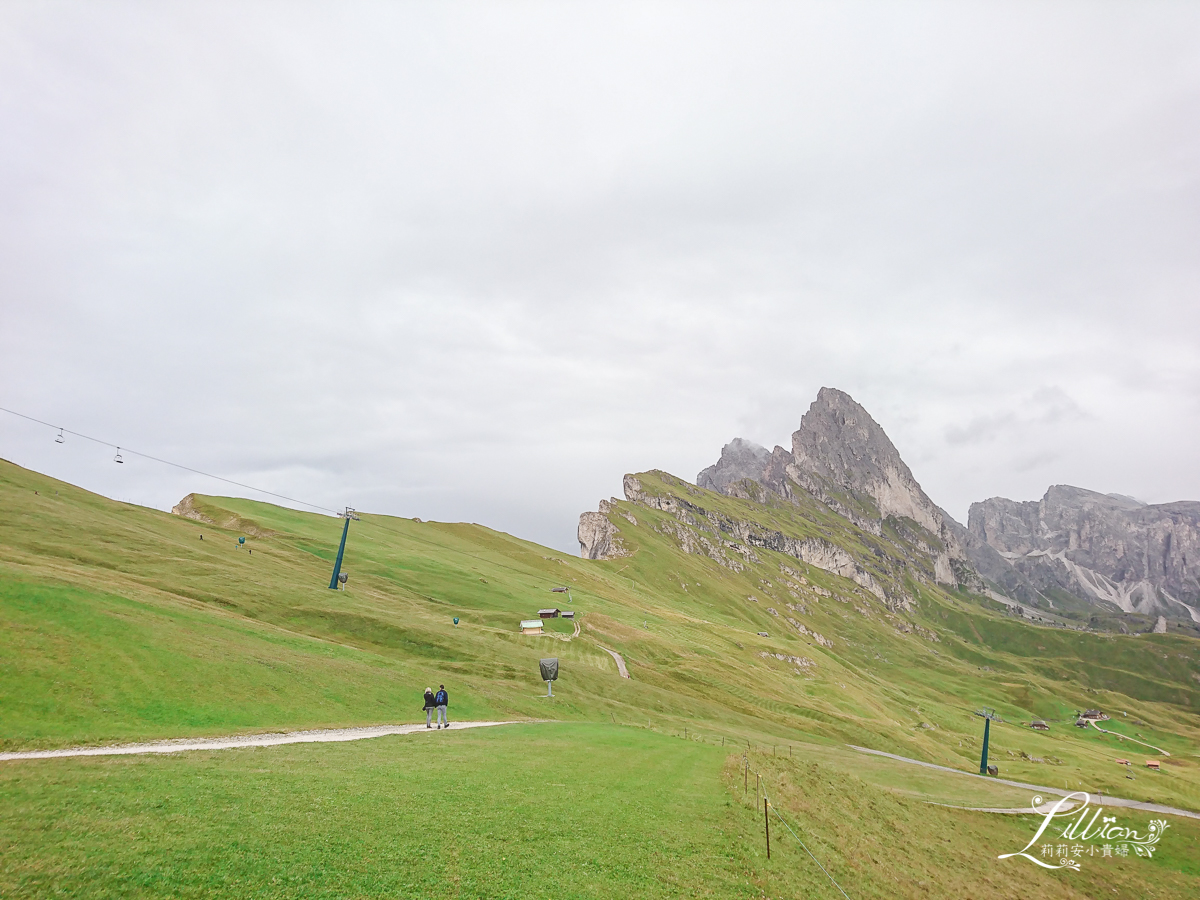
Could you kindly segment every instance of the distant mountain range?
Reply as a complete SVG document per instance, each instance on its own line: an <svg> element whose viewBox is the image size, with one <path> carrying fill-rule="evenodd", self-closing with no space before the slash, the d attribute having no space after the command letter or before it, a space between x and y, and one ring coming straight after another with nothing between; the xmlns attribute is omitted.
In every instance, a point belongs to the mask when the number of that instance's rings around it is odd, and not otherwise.
<svg viewBox="0 0 1200 900"><path fill-rule="evenodd" d="M1051 599L1064 594L1101 606L1111 606L1128 613L1169 617L1185 617L1200 623L1200 502L1185 501L1150 506L1120 494L1102 494L1071 486L1052 485L1040 501L1017 502L1003 498L988 499L970 506L967 532L980 543L991 547L1015 573L1038 593Z"/></svg>
<svg viewBox="0 0 1200 900"><path fill-rule="evenodd" d="M1027 615L1027 607L1094 624L1113 616L1119 629L1155 627L1162 631L1168 618L1200 623L1200 503L1187 501L1149 506L1124 495L1101 494L1070 486L1052 486L1040 501L1021 502L996 497L971 505L967 527L957 522L927 496L884 431L861 405L844 392L823 387L791 438L790 449L775 445L772 451L739 437L725 445L718 461L697 474L695 486L733 497L770 504L783 500L805 505L814 500L878 539L898 527L904 532L904 545L927 555L928 567L938 583L988 595ZM597 558L620 554L619 526L611 521L616 505L603 502L599 512L581 515L579 534L582 555ZM632 498L627 475L626 500Z"/></svg>

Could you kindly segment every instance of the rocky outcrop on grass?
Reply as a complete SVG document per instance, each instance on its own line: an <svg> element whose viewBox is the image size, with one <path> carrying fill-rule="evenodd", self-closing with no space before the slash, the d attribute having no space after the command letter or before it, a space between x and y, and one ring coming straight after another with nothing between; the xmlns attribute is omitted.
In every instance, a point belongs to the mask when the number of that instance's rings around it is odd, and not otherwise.
<svg viewBox="0 0 1200 900"><path fill-rule="evenodd" d="M581 514L577 530L577 538L580 544L580 556L586 559L611 559L630 555L622 544L617 527L610 521L609 516L615 509L608 501L601 500L598 512L586 512Z"/></svg>
<svg viewBox="0 0 1200 900"><path fill-rule="evenodd" d="M761 550L779 553L849 581L893 611L913 609L913 598L904 586L906 577L922 583L936 579L936 554L925 540L907 531L873 541L869 557L859 557L833 539L788 533L752 518L749 508L745 517L731 515L705 506L704 493L666 473L653 471L644 477L655 482L651 490L638 475L626 475L622 482L628 503L668 514L651 525L656 531L673 536L684 553L707 556L722 566L739 573L763 562ZM612 513L622 514L616 506L606 501L601 504L607 522ZM581 520L580 529L598 527L591 524L596 513L585 513ZM845 527L849 540L859 532L848 522Z"/></svg>
<svg viewBox="0 0 1200 900"><path fill-rule="evenodd" d="M193 493L186 496L171 509L172 514L236 532L256 537L270 537L276 533L263 527L253 520L205 503L201 497Z"/></svg>

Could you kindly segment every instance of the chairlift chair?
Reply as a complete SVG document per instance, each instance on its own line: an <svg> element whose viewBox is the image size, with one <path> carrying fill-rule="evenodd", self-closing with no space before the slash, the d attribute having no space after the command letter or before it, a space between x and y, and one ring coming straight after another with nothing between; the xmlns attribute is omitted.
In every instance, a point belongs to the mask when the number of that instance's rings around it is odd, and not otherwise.
<svg viewBox="0 0 1200 900"><path fill-rule="evenodd" d="M65 439L62 428L60 428L58 433L55 438L55 443L61 444L65 442Z"/></svg>
<svg viewBox="0 0 1200 900"><path fill-rule="evenodd" d="M120 450L118 446L116 454L114 457L114 462L122 465L124 461L120 453Z"/></svg>

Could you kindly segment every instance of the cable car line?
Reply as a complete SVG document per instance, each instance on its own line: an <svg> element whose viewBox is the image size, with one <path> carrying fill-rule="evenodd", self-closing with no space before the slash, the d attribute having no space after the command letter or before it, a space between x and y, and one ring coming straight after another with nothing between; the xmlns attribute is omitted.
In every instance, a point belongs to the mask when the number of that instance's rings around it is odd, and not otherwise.
<svg viewBox="0 0 1200 900"><path fill-rule="evenodd" d="M4 412L50 428L57 431L55 442L60 444L65 442L64 434L69 434L116 450L115 463L124 463L122 453L133 455L249 490L330 513L340 517L344 513L315 504L209 473L184 465L114 444L85 434L61 427L7 408L0 407L0 412Z"/></svg>

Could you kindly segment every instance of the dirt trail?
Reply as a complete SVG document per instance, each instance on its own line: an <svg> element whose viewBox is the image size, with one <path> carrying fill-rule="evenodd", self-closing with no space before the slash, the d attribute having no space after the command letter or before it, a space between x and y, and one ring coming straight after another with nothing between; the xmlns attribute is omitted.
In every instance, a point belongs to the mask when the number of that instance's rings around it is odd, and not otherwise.
<svg viewBox="0 0 1200 900"><path fill-rule="evenodd" d="M1016 815L1021 814L1031 814L1035 812L1032 806L1023 808L982 808L962 806L924 801L934 805L956 809L963 809L971 811ZM1082 805L1075 801L1069 801L1059 808L1061 813L1067 813ZM1047 802L1037 809L1036 814L1044 816L1054 808L1054 804ZM1097 797L1097 805L1102 805L1103 800Z"/></svg>
<svg viewBox="0 0 1200 900"><path fill-rule="evenodd" d="M572 635L564 635L551 632L545 632L542 636L552 637L552 638L568 643L575 638L580 636L580 624L579 620L574 620L574 631Z"/></svg>
<svg viewBox="0 0 1200 900"><path fill-rule="evenodd" d="M262 747L301 743L340 742L360 740L385 736L437 731L420 724L410 724L302 731L282 733L243 735L216 738L180 739L144 743L63 749L4 752L0 753L0 761L10 761L72 757L171 753L197 750L218 750L248 747ZM449 731L518 723L510 721L452 722Z"/></svg>
<svg viewBox="0 0 1200 900"><path fill-rule="evenodd" d="M1062 797L1067 796L1070 792L1058 789L980 775L962 770L909 758L885 752L847 744L856 751L888 758L902 762L975 778L985 778L990 782L1028 789L1040 793ZM1097 805L1128 808L1200 819L1200 813L1154 803L1137 801L1097 794ZM993 811L974 808L978 811ZM1001 812L1006 810L995 810Z"/></svg>
<svg viewBox="0 0 1200 900"><path fill-rule="evenodd" d="M624 660L620 654L607 648L600 647L613 657L617 665L619 673L623 678L630 678Z"/></svg>
<svg viewBox="0 0 1200 900"><path fill-rule="evenodd" d="M1169 757L1170 753L1160 748L1137 739L1112 731L1103 728L1096 724L1094 720L1090 722L1092 728L1104 734L1116 736L1123 741L1127 741L1149 747L1162 755Z"/></svg>

